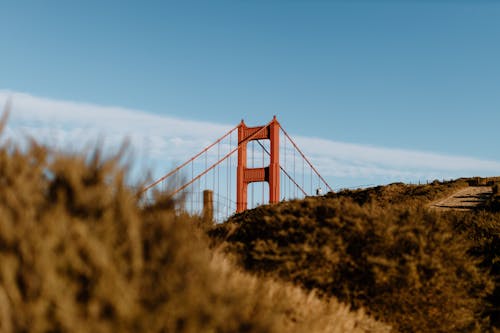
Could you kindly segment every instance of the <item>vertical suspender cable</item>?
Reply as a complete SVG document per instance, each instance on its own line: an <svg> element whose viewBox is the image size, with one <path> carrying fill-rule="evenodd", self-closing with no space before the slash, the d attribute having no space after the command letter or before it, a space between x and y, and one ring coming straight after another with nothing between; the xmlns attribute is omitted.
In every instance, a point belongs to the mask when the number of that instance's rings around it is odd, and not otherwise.
<svg viewBox="0 0 500 333"><path fill-rule="evenodd" d="M198 196L197 201L198 199L197 209L200 213L202 209L201 202L202 204L202 198L203 194L201 188L201 180L199 180L197 181L198 185Z"/></svg>
<svg viewBox="0 0 500 333"><path fill-rule="evenodd" d="M230 156L230 168L229 173L230 171L230 178L229 176L230 182L230 187L229 185L230 190L230 194L229 196L230 200L230 204L231 204L232 198L232 189L233 191L232 184L232 169L233 165L232 156ZM230 146L229 150L231 151L232 147L232 136L230 136Z"/></svg>
<svg viewBox="0 0 500 333"><path fill-rule="evenodd" d="M217 167L217 215L219 218L220 210L220 206L219 208L220 200L220 163ZM218 154L217 161L220 161L220 143L218 146Z"/></svg>
<svg viewBox="0 0 500 333"><path fill-rule="evenodd" d="M282 178L283 174L281 170L280 171L280 194L282 197L281 196L280 201L283 201L284 197L284 183L283 185L284 178ZM283 156L282 149L280 146L280 157ZM280 142L283 142L282 137L283 136L280 136ZM280 160L280 165L284 165L281 162ZM281 135L281 131L280 134Z"/></svg>
<svg viewBox="0 0 500 333"><path fill-rule="evenodd" d="M194 201L194 186L191 186L191 197L190 195L191 202L191 206L190 210L193 211ZM191 161L191 182L194 178L194 168L193 161ZM189 191L188 192L189 194Z"/></svg>
<svg viewBox="0 0 500 333"><path fill-rule="evenodd" d="M313 190L313 183L312 168L309 168L310 172L310 195L314 195Z"/></svg>
<svg viewBox="0 0 500 333"><path fill-rule="evenodd" d="M230 196L229 191L230 191L229 187L230 179L229 181L230 173L229 175L230 169L230 158L227 159L226 174L226 216L229 216L229 200ZM229 138L230 142L231 142L230 138L232 137ZM230 145L229 146L230 148Z"/></svg>
<svg viewBox="0 0 500 333"><path fill-rule="evenodd" d="M290 178L288 178L288 190L289 194L288 192L289 199L294 199L292 183Z"/></svg>
<svg viewBox="0 0 500 333"><path fill-rule="evenodd" d="M264 194L265 186L265 182L261 182L262 190L262 197L261 204L264 204L265 200L265 192ZM262 167L265 167L265 160L264 149L260 149L262 150Z"/></svg>
<svg viewBox="0 0 500 333"><path fill-rule="evenodd" d="M302 188L305 188L305 162L303 158L302 161Z"/></svg>
<svg viewBox="0 0 500 333"><path fill-rule="evenodd" d="M214 167L212 170L212 187L213 195L213 199L216 199L215 194L216 196L216 183L215 179L216 174L216 170ZM214 220L216 217L216 212L214 212Z"/></svg>
<svg viewBox="0 0 500 333"><path fill-rule="evenodd" d="M284 145L284 165L285 171L287 168L287 141L285 136L283 135L284 137L284 141L283 139ZM285 181L284 192L288 198L289 199L290 197L288 193L286 192L287 190L286 182Z"/></svg>
<svg viewBox="0 0 500 333"><path fill-rule="evenodd" d="M296 177L296 159L295 148L293 151L293 178L295 181ZM294 186L294 189L293 194L296 199L297 196L297 190Z"/></svg>
<svg viewBox="0 0 500 333"><path fill-rule="evenodd" d="M251 195L252 197L252 203L251 208L253 208L255 207L254 194L254 188L253 184L250 184L250 185L252 189ZM256 142L252 141L251 143L252 147L252 168L254 168L254 143Z"/></svg>
<svg viewBox="0 0 500 333"><path fill-rule="evenodd" d="M208 168L208 152L205 152L205 170L209 169ZM207 183L208 177L205 177L205 190L208 190L208 185Z"/></svg>

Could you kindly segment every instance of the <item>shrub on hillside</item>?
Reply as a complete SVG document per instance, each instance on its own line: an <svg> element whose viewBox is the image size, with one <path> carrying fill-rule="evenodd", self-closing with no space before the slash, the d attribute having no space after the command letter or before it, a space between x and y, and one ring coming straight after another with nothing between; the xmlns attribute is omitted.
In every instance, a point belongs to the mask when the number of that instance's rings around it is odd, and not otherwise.
<svg viewBox="0 0 500 333"><path fill-rule="evenodd" d="M317 289L325 295L332 295L357 307L365 307L371 314L405 332L440 332L479 331L485 327L482 313L486 307L485 296L492 290L492 282L488 275L478 268L474 259L467 254L469 243L454 232L447 220L441 215L422 208L382 207L372 204L362 206L345 197L337 197L327 199L309 199L262 207L235 216L227 223L214 230L212 236L225 242L228 250L238 254L242 264L249 270L275 275L303 286L308 289Z"/></svg>
<svg viewBox="0 0 500 333"><path fill-rule="evenodd" d="M499 329L500 325L500 214L482 210L470 213L464 212L448 212L446 216L454 227L456 231L468 238L472 245L468 253L480 261L479 265L490 272L495 281L495 287L493 292L487 299L491 305L486 309L486 313L491 319L492 324Z"/></svg>
<svg viewBox="0 0 500 333"><path fill-rule="evenodd" d="M487 210L494 212L500 212L500 185L497 183L492 186L492 195L487 201L485 206Z"/></svg>
<svg viewBox="0 0 500 333"><path fill-rule="evenodd" d="M349 198L361 205L370 203L382 206L400 205L404 204L407 207L416 207L420 205L425 204L450 194L458 189L469 186L467 180L463 179L459 179L454 181L447 181L442 183L438 181L434 181L430 184L416 185L400 183L395 183L384 186L378 186L364 189L344 190L337 193L330 192L327 196L329 198Z"/></svg>

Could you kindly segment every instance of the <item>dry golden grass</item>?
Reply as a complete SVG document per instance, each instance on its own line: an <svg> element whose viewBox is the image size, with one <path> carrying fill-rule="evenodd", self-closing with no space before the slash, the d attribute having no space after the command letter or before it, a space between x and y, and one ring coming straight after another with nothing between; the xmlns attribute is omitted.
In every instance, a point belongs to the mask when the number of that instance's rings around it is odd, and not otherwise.
<svg viewBox="0 0 500 333"><path fill-rule="evenodd" d="M56 153L34 142L25 151L8 142L0 147L0 332L260 332L388 332L389 327L372 319L361 311L353 311L333 299L322 299L293 285L252 275L238 269L219 251L209 249L206 237L199 226L201 222L197 218L175 214L174 203L161 197L147 207L140 204L135 193L125 184L126 169L121 166L120 155L104 159L98 151L91 155Z"/></svg>
<svg viewBox="0 0 500 333"><path fill-rule="evenodd" d="M236 215L210 232L217 244L222 244L239 259L241 266L250 271L277 277L329 297L334 296L356 308L362 307L370 314L403 332L480 332L492 330L491 324L498 325L499 284L500 215L482 211L438 213L427 209L427 203L440 194L447 195L450 189L468 185L463 180L444 184L440 190L439 183L417 187L400 184L361 191L354 191L261 207Z"/></svg>

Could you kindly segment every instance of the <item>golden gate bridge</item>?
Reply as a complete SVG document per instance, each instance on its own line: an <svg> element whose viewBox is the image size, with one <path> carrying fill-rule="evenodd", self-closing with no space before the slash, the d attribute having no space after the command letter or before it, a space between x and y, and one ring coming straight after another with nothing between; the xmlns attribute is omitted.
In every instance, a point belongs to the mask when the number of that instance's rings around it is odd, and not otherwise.
<svg viewBox="0 0 500 333"><path fill-rule="evenodd" d="M180 209L195 215L201 215L207 202L208 193L213 211L213 220L222 221L231 215L266 203L273 204L287 200L297 199L320 194L324 191L334 191L274 116L272 120L264 126L248 127L243 121L188 160L141 190L141 195L146 198L153 189L166 193L170 197L183 198L179 201L182 205Z"/></svg>

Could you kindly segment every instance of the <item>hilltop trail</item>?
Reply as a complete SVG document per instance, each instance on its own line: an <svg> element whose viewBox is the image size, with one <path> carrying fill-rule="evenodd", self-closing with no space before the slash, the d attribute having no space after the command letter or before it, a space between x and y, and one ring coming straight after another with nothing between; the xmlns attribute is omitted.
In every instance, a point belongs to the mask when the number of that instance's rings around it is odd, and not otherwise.
<svg viewBox="0 0 500 333"><path fill-rule="evenodd" d="M466 188L462 189L443 199L440 199L430 204L430 208L441 210L460 210L464 211L471 210L485 203L485 202L492 194L492 188L484 186L471 186Z"/></svg>

